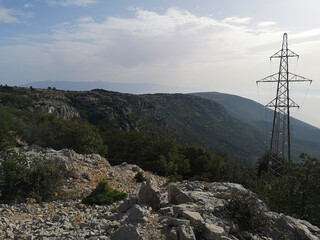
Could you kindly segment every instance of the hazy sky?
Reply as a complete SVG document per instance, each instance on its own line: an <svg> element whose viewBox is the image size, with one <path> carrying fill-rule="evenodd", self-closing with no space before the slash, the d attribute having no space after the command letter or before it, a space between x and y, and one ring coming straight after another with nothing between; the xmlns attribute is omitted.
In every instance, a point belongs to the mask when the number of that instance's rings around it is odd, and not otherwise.
<svg viewBox="0 0 320 240"><path fill-rule="evenodd" d="M255 81L278 71L278 61L269 62L269 57L281 48L282 36L284 32L288 32L289 48L300 55L299 61L294 60L290 62L290 71L314 80L306 99L308 84L294 84L294 101L303 106L299 112L292 115L320 127L320 114L318 110L320 97L320 25L320 0L202 0L178 0L174 1L162 0L28 0L0 0L0 84L19 85L36 81L101 81L134 83L148 82L178 87L187 91L217 91L231 93L257 100L264 104L274 97L275 85L266 84L257 88Z"/></svg>

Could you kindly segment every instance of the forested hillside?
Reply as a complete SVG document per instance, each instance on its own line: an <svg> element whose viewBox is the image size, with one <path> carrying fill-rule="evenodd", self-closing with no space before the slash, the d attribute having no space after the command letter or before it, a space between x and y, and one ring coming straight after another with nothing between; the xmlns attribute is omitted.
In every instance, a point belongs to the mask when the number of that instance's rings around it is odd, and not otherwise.
<svg viewBox="0 0 320 240"><path fill-rule="evenodd" d="M126 133L130 132L166 136L170 138L178 144L201 147L219 154L223 154L231 158L237 158L243 163L249 165L255 162L258 157L262 155L265 149L263 138L257 129L229 115L225 110L223 106L212 101L193 96L180 94L165 94L139 95L125 94L100 90L95 90L84 92L32 89L34 88L17 88L1 87L3 105L18 108L28 114L36 115L40 113L52 113L60 119L73 119L74 125L87 123L93 128L110 126L119 133ZM42 141L46 142L50 141L50 134L45 137L36 136L33 141ZM53 118L53 116L47 116L43 118ZM31 129L34 124L30 123ZM19 105L21 101L24 105ZM37 133L36 129L32 132Z"/></svg>

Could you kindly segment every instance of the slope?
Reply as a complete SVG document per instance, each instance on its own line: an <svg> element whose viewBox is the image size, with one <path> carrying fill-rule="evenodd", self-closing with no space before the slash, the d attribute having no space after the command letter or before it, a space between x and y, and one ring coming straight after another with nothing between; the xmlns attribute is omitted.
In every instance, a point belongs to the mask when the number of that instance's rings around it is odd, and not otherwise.
<svg viewBox="0 0 320 240"><path fill-rule="evenodd" d="M191 146L197 146L212 150L216 153L223 154L233 158L237 158L244 164L252 164L257 158L263 154L265 148L262 136L257 129L229 115L221 104L195 96L180 94L157 94L137 95L106 91L98 89L84 92L80 91L65 91L50 89L18 88L2 87L2 103L8 106L15 106L19 107L22 100L13 105L11 99L28 99L29 102L23 100L27 104L23 109L38 112L51 113L63 119L76 118L84 118L94 125L98 125L103 121L111 123L115 131L126 132L134 131L155 136L165 135L170 137L180 144Z"/></svg>
<svg viewBox="0 0 320 240"><path fill-rule="evenodd" d="M272 129L273 111L254 101L249 99L234 95L215 92L204 92L202 93L193 93L191 94L197 96L212 100L221 104L224 106L229 114L255 127L261 131L269 145L270 133ZM295 161L300 153L305 152L319 158L320 156L320 151L318 146L320 146L320 129L298 120L291 117L290 119L291 123L291 135L292 153Z"/></svg>

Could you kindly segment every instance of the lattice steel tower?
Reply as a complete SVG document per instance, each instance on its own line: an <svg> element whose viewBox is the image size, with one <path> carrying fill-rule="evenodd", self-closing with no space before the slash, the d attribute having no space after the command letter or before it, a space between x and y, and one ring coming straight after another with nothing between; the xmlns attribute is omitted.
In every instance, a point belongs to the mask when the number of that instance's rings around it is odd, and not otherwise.
<svg viewBox="0 0 320 240"><path fill-rule="evenodd" d="M289 57L295 57L299 58L299 55L288 49L287 33L284 33L282 45L282 49L270 57L270 60L274 58L280 58L279 72L257 81L257 84L261 82L277 82L277 90L275 99L274 99L265 106L274 109L273 125L270 148L270 157L268 165L268 172L273 174L280 175L282 170L280 158L291 160L290 147L290 108L295 107L299 107L289 96L289 82L303 82L308 81L311 83L312 81L299 75L293 74L289 72L289 62L288 64Z"/></svg>

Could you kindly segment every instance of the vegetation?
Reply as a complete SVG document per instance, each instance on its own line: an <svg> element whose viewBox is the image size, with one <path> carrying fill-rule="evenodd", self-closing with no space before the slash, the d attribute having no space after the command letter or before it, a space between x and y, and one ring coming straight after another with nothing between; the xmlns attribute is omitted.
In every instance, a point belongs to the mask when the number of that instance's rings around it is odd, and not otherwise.
<svg viewBox="0 0 320 240"><path fill-rule="evenodd" d="M147 177L146 179L142 171L139 171L134 177L135 181L138 182L142 182L147 181Z"/></svg>
<svg viewBox="0 0 320 240"><path fill-rule="evenodd" d="M221 217L231 218L235 220L239 226L242 231L251 230L257 232L261 232L266 229L269 223L270 223L268 218L259 207L257 203L257 198L253 194L237 192L232 194L228 198L228 204L220 211Z"/></svg>
<svg viewBox="0 0 320 240"><path fill-rule="evenodd" d="M127 198L127 193L119 191L110 187L108 183L105 179L104 179L99 182L94 190L86 197L82 200L82 203L90 205L96 204L99 205L107 204L111 204L116 201L123 200Z"/></svg>
<svg viewBox="0 0 320 240"><path fill-rule="evenodd" d="M68 148L80 153L98 153L105 156L107 152L107 148L99 134L98 128L90 124L86 120L78 119L71 119L67 120L61 119L51 114L26 112L16 120L17 122L15 129L24 140L31 144L36 144L43 147L50 147L58 150L64 148Z"/></svg>
<svg viewBox="0 0 320 240"><path fill-rule="evenodd" d="M305 154L300 154L301 162L295 163L286 161L286 164L282 165L284 166L283 176L279 177L271 176L263 172L255 188L256 191L260 196L273 211L282 212L292 216L307 220L320 227L320 214L318 210L320 206L320 188L319 184L320 178L320 161Z"/></svg>
<svg viewBox="0 0 320 240"><path fill-rule="evenodd" d="M1 151L0 156L1 161L0 164L0 202L24 202L28 199L32 198L39 202L53 200L56 195L60 192L60 189L64 181L64 172L56 165L52 162L33 159L28 164L26 157L9 148Z"/></svg>
<svg viewBox="0 0 320 240"><path fill-rule="evenodd" d="M303 219L320 226L320 161L303 153L298 163L283 160L283 172L282 177L275 177L266 173L268 158L267 153L257 161L257 166L245 166L240 164L235 157L231 158L213 151L196 146L192 142L199 140L201 145L204 141L211 146L215 147L221 143L226 151L234 147L235 141L246 142L240 136L242 131L252 131L245 125L236 123L234 119L223 116L223 110L213 104L194 102L189 98L183 98L179 95L166 99L168 107L161 108L161 116L167 116L165 123L160 118L155 120L172 127L166 128L161 128L153 121L147 121L133 114L127 114L129 106L126 102L115 95L93 101L94 105L101 100L101 105L87 106L85 101L81 101L84 96L77 93L69 100L81 112L81 118L61 119L52 114L41 113L30 110L39 97L34 89L25 89L5 87L0 87L0 188L1 194L0 201L7 202L23 202L27 198L34 198L38 201L47 201L53 199L63 180L63 172L51 163L34 159L29 167L27 159L11 149L19 144L19 140L44 147L50 147L56 149L69 148L81 153L98 153L107 157L111 164L119 164L125 161L129 163L136 164L145 170L149 170L162 176L167 176L170 181L192 180L223 181L239 183L256 193L273 211L282 212ZM110 189L107 182L103 180L88 197L83 200L89 204L112 202L126 197L125 193ZM209 109L214 112L194 124L195 120ZM233 128L228 129L221 128L218 122L227 121ZM114 111L112 116L108 116L103 108L104 103ZM210 134L214 134L219 137L218 142L209 141ZM206 133L198 135L189 129L190 125L193 130L198 127L199 131ZM246 134L249 139L255 139L256 132ZM176 100L182 101L178 109L173 109ZM94 97L104 92L96 91L89 97ZM251 152L253 148L262 148L258 146L250 146L246 151ZM244 228L255 223L248 222L243 224ZM247 207L252 203L244 196ZM244 209L243 214L251 214L246 212L246 206L238 206ZM242 150L248 146L244 143L240 143ZM194 111L198 113L191 116L186 113ZM216 115L217 120L213 122L211 117ZM201 105L202 109L193 109ZM212 122L219 125L213 127ZM178 133L174 135L175 127ZM187 142L188 137L193 141ZM234 151L239 153L239 148ZM155 95L161 100L161 96ZM231 137L237 140L231 141ZM245 152L241 155L246 156Z"/></svg>

